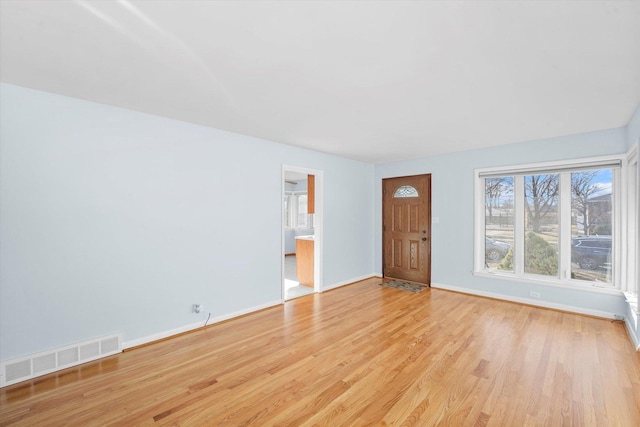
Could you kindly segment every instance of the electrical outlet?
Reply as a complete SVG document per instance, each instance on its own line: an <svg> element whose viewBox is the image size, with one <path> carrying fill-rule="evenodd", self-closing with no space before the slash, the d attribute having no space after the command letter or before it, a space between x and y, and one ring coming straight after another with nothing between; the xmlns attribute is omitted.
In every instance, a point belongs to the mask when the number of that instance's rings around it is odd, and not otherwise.
<svg viewBox="0 0 640 427"><path fill-rule="evenodd" d="M538 298L542 297L541 296L541 294L539 292L531 291L529 293L531 297Z"/></svg>
<svg viewBox="0 0 640 427"><path fill-rule="evenodd" d="M200 304L194 304L193 308L193 312L196 313L200 313L202 310L203 306Z"/></svg>

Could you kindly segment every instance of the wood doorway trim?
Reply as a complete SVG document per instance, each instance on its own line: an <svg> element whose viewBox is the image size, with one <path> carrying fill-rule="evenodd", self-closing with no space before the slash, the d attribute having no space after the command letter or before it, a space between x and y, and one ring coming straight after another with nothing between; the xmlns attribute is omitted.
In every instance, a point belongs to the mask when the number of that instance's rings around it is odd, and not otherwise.
<svg viewBox="0 0 640 427"><path fill-rule="evenodd" d="M383 277L418 283L430 286L431 279L431 174L409 176L382 179L383 228L382 233Z"/></svg>

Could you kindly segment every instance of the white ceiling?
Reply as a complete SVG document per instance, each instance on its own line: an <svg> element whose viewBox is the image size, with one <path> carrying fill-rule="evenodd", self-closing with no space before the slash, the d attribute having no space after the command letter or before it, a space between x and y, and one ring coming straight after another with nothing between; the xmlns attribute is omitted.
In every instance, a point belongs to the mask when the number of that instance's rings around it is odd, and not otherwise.
<svg viewBox="0 0 640 427"><path fill-rule="evenodd" d="M0 1L0 80L10 83L218 128L370 162L384 162L623 126L627 124L640 101L640 1L461 1L301 1L53 1Z"/></svg>

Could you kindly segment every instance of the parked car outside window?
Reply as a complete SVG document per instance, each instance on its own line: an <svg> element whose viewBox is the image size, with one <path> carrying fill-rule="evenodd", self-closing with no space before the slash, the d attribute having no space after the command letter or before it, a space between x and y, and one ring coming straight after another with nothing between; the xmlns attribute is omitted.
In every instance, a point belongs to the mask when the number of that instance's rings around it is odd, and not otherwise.
<svg viewBox="0 0 640 427"><path fill-rule="evenodd" d="M487 261L494 262L498 262L503 259L511 247L512 246L508 243L496 240L486 237L485 244L485 257Z"/></svg>
<svg viewBox="0 0 640 427"><path fill-rule="evenodd" d="M600 268L609 266L611 261L611 256L612 240L611 236L580 236L572 238L572 262L578 263L580 267L587 270L594 270Z"/></svg>

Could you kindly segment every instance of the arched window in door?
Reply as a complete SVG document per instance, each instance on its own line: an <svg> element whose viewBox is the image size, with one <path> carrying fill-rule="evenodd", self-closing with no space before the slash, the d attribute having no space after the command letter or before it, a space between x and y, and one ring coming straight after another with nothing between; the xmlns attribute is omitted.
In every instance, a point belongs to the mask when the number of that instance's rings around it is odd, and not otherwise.
<svg viewBox="0 0 640 427"><path fill-rule="evenodd" d="M419 197L418 191L413 187L411 186L406 185L398 188L395 192L393 196L395 198L408 198Z"/></svg>

